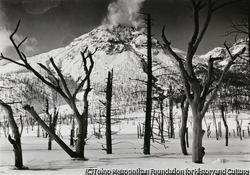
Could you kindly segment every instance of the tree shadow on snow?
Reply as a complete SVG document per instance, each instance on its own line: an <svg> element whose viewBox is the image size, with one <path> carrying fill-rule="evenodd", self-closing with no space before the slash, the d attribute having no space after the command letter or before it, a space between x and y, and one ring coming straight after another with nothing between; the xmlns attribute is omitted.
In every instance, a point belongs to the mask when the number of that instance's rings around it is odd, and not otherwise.
<svg viewBox="0 0 250 175"><path fill-rule="evenodd" d="M37 168L30 167L24 171L57 171L63 169L61 168L51 168L47 167L43 168Z"/></svg>

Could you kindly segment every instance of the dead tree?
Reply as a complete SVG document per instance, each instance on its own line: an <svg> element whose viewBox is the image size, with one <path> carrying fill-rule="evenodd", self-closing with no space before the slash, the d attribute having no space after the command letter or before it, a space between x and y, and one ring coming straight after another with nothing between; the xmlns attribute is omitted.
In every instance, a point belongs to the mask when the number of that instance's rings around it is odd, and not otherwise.
<svg viewBox="0 0 250 175"><path fill-rule="evenodd" d="M147 85L147 91L146 112L146 116L144 128L144 134L143 132L144 140L144 148L143 150L144 154L150 154L150 139L154 142L155 138L153 136L153 130L154 120L155 118L151 116L152 114L152 100L157 100L160 106L161 119L161 123L160 120L157 122L159 127L158 128L160 132L161 136L160 141L161 139L161 143L165 143L164 136L164 132L166 132L163 127L164 125L164 118L165 116L163 112L163 102L168 96L164 95L164 90L157 84L158 78L158 77L153 75L152 72L152 55L151 51L152 47L151 38L151 20L150 15L148 15L147 22L147 42L148 40L147 49L147 55L148 59L147 62L142 58L141 60L143 72L147 74L147 81L141 80L137 80L143 82ZM173 116L173 95L172 86L170 85L171 86L168 95L169 93L170 101L170 106L171 106L169 110L171 118L170 127L172 132L168 132L171 133L172 137L170 138L174 137ZM152 98L152 95L153 87L157 96ZM156 68L155 72L158 69L165 69L165 68L161 66L160 68ZM156 67L160 65L156 63Z"/></svg>
<svg viewBox="0 0 250 175"><path fill-rule="evenodd" d="M77 157L77 153L73 151L58 137L49 127L40 117L33 108L34 107L32 107L28 105L24 106L24 109L28 111L37 121L44 129L45 130L50 134L53 139L57 142L66 153L72 157Z"/></svg>
<svg viewBox="0 0 250 175"><path fill-rule="evenodd" d="M106 107L106 150L107 154L112 154L112 145L111 128L111 110L112 94L112 90L113 74L113 70L111 73L109 70L108 75L108 79L106 91L106 100L107 98Z"/></svg>
<svg viewBox="0 0 250 175"><path fill-rule="evenodd" d="M183 96L183 98L181 102L182 119L181 128L180 138L181 148L183 155L188 155L186 147L187 148L188 146L188 130L187 126L188 112L189 105L188 101L187 101L185 96Z"/></svg>
<svg viewBox="0 0 250 175"><path fill-rule="evenodd" d="M219 136L218 131L216 117L215 113L214 109L215 110L213 105L212 109L213 117L213 121L215 128L215 132L216 140L219 140Z"/></svg>
<svg viewBox="0 0 250 175"><path fill-rule="evenodd" d="M232 2L228 2L221 5L215 6L217 1L207 0L207 3L204 3L203 0L191 0L194 19L194 31L191 39L188 43L188 48L186 56L184 60L172 49L171 44L165 35L165 25L162 31L162 37L165 44L166 49L173 57L178 63L186 96L192 110L193 118L193 139L192 158L192 162L197 163L202 163L205 149L202 145L203 136L205 132L202 128L202 120L212 100L215 98L225 76L231 66L234 62L236 58L245 52L245 47L239 51L234 55L231 54L227 45L224 44L230 56L230 59L224 69L219 79L216 83L214 88L211 88L212 83L213 69L213 65L214 61L224 59L219 57L213 58L211 56L208 62L207 78L204 80L205 84L201 83L196 74L194 68L193 59L199 45L202 40L210 22L213 13L217 10ZM201 10L207 5L207 11L206 18L204 23L203 28L200 29L200 22L199 18Z"/></svg>
<svg viewBox="0 0 250 175"><path fill-rule="evenodd" d="M242 139L242 133L241 135L242 127L242 119L240 123L238 119L238 114L236 117L236 122L237 132L237 136L241 137L240 138L241 141Z"/></svg>
<svg viewBox="0 0 250 175"><path fill-rule="evenodd" d="M73 146L74 148L75 143L74 145L75 141L74 142L75 133L75 121L73 118L72 125L70 133L70 146Z"/></svg>
<svg viewBox="0 0 250 175"><path fill-rule="evenodd" d="M23 116L21 114L20 117L20 136L22 136L24 125L23 127L24 123L23 120Z"/></svg>
<svg viewBox="0 0 250 175"><path fill-rule="evenodd" d="M169 118L170 124L169 129L170 127L169 131L170 129L169 134L169 138L173 138L175 137L174 134L174 126L173 111L173 93L172 86L170 83L169 88Z"/></svg>
<svg viewBox="0 0 250 175"><path fill-rule="evenodd" d="M225 146L228 146L228 127L226 119L224 112L225 111L224 108L224 104L222 103L220 107L222 108L220 108L221 110L221 114L225 128L226 129L225 133L225 137L226 141Z"/></svg>
<svg viewBox="0 0 250 175"><path fill-rule="evenodd" d="M159 130L160 128L161 143L165 143L164 134L164 118L165 116L163 112L163 101L166 97L164 96L163 92L159 94L159 98L160 110L160 117L159 121L160 121L159 127L160 125Z"/></svg>
<svg viewBox="0 0 250 175"><path fill-rule="evenodd" d="M75 117L78 123L78 129L76 145L76 150L72 151L47 125L43 122L34 110L33 107L27 105L24 107L32 116L36 118L43 127L52 137L71 157L78 158L84 158L84 154L85 140L87 128L88 108L88 95L91 90L90 85L90 75L92 71L94 64L92 57L93 53L87 52L87 47L81 54L85 73L85 77L79 80L79 82L77 86L72 93L69 89L66 80L61 71L55 63L52 57L49 60L52 67L56 73L54 73L47 67L42 64L38 63L39 66L46 72L53 77L57 81L52 81L48 79L34 69L29 63L24 53L20 51L20 47L27 37L17 45L13 38L16 33L18 29L20 22L19 20L16 28L12 34L11 33L10 39L21 61L22 62L18 62L13 59L6 57L1 54L1 58L23 67L30 71L41 81L59 94L70 107L73 111ZM80 113L76 105L76 96L78 93L85 85L85 89L83 99L84 105L84 109L82 113Z"/></svg>
<svg viewBox="0 0 250 175"><path fill-rule="evenodd" d="M147 73L148 77L147 82L147 95L146 108L145 127L144 144L143 149L143 153L146 154L150 154L150 147L151 129L151 120L152 102L152 95L151 97L152 91L152 55L151 51L152 47L151 38L151 18L149 14L147 16L147 58L148 56L147 65Z"/></svg>
<svg viewBox="0 0 250 175"><path fill-rule="evenodd" d="M57 112L56 108L54 108L53 117L52 114L49 113L49 105L48 98L46 98L46 112L45 110L47 117L48 115L49 121L49 127L54 133L55 131L56 126L57 122L58 116L58 110ZM48 134L48 150L51 150L52 148L52 139L51 135Z"/></svg>
<svg viewBox="0 0 250 175"><path fill-rule="evenodd" d="M21 143L21 136L19 132L18 127L16 123L14 118L13 113L11 106L10 106L6 103L1 100L0 101L0 105L5 111L7 115L9 123L13 133L14 137L15 138L11 138L10 134L8 137L9 142L13 145L15 158L15 167L18 169L27 169L27 167L24 167L23 164L22 150Z"/></svg>

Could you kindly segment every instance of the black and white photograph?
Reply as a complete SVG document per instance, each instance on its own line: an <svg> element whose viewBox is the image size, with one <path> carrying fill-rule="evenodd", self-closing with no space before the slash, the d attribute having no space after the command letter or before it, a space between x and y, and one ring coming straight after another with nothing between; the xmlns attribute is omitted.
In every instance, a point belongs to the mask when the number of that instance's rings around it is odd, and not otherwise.
<svg viewBox="0 0 250 175"><path fill-rule="evenodd" d="M21 175L168 175L250 175L250 66L249 45L250 31L250 0L245 0L0 0L0 174Z"/></svg>

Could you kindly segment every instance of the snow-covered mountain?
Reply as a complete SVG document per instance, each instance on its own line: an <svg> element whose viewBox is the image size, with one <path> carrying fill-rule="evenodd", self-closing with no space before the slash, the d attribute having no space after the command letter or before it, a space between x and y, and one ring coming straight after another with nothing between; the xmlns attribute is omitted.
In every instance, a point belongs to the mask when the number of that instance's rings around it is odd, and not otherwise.
<svg viewBox="0 0 250 175"><path fill-rule="evenodd" d="M107 75L102 73L109 70L114 69L115 75L118 70L119 73L126 72L125 74L133 75L138 72L142 73L142 69L140 69L140 63L142 58L146 58L146 54L147 36L141 31L137 31L133 28L129 27L122 27L122 26L110 28L105 26L100 26L90 32L79 37L74 40L66 47L57 49L28 58L30 64L38 69L40 69L37 63L42 63L49 66L49 58L52 57L61 70L65 75L69 75L75 80L79 78L84 72L82 65L82 61L80 51L84 51L87 46L92 53L97 47L97 51L93 57L95 64L92 76L98 79L104 78ZM153 60L164 64L172 67L172 63L169 55L166 55L161 47L160 43L155 39L152 40L153 46ZM21 67L11 63L1 67L1 73L13 72L17 72L25 69ZM178 50L181 54L185 53L179 50Z"/></svg>
<svg viewBox="0 0 250 175"><path fill-rule="evenodd" d="M207 61L210 57L220 57L224 58L223 60L218 63L218 65L223 66L225 66L230 58L229 54L225 47L217 47L207 53L203 55L200 55L199 58L205 60L203 61ZM241 38L229 48L230 51L233 55L237 53L243 49L244 47L248 48L248 43L247 38ZM245 61L239 58L235 60L237 62L235 63ZM246 49L245 53L242 55L244 56L248 55L248 49Z"/></svg>
<svg viewBox="0 0 250 175"><path fill-rule="evenodd" d="M51 67L49 60L50 56L62 72L69 80L77 80L84 75L84 70L80 52L85 50L87 46L90 52L94 52L95 48L97 50L93 56L94 64L94 68L91 77L91 84L93 88L93 92L92 96L99 98L105 94L99 92L104 90L106 86L106 79L109 70L113 69L114 73L114 91L113 97L118 106L131 105L138 103L145 100L145 94L139 94L133 92L145 90L145 83L133 79L146 80L146 75L143 71L141 61L143 59L147 60L147 36L143 30L139 31L131 27L127 27L121 26L113 27L102 25L86 34L83 35L75 39L66 47L60 48L28 58L28 61L36 70L41 71L40 65L39 67L37 63L41 63L48 67ZM160 42L153 38L152 41L152 47L153 69L154 76L158 76L172 72L178 71L170 55L164 51ZM7 65L1 66L0 73L6 77L1 80L2 84L6 79L10 80L13 84L18 81L23 83L22 79L32 79L32 74L27 72L24 68L9 62ZM215 49L202 56L196 56L194 61L203 64L210 56L218 56L227 57L227 51L223 48L215 48ZM167 85L170 80L165 77L160 77L158 82L163 88L167 88ZM246 45L237 43L231 49L233 53L234 53L244 45ZM178 49L173 49L177 54L184 57L186 53ZM40 93L44 93L44 91L48 93L49 89L44 88ZM30 80L29 80L32 85L36 86L36 84ZM38 89L35 91L39 93Z"/></svg>
<svg viewBox="0 0 250 175"><path fill-rule="evenodd" d="M143 30L138 31L131 27L125 27L121 26L113 27L108 27L103 25L75 39L67 46L34 56L28 58L28 62L38 71L43 71L37 63L41 63L48 67L51 67L49 60L50 56L62 72L68 79L77 80L84 75L84 69L80 52L85 50L87 46L90 52L94 52L95 48L97 50L93 56L94 64L94 68L91 77L91 84L93 88L93 93L102 96L104 96L98 92L105 90L108 71L113 69L114 75L114 101L119 101L120 105L131 105L140 101L144 101L144 94L132 94L136 91L145 91L145 83L140 82L137 80L146 80L146 74L143 72L141 60L143 59L147 60L147 37ZM171 59L170 55L165 53L161 45L154 37L152 40L152 53L154 68L154 75L157 76L168 72L177 71ZM8 65L1 66L0 73L5 76L2 81L9 79L14 85L14 82L23 79L33 79L32 74L23 68L12 63L6 64ZM167 81L166 80L159 78L159 82L163 87ZM185 55L185 52L175 49L176 52L181 55ZM50 90L47 87L42 92ZM28 80L33 85L32 80ZM139 100L134 101L135 97Z"/></svg>

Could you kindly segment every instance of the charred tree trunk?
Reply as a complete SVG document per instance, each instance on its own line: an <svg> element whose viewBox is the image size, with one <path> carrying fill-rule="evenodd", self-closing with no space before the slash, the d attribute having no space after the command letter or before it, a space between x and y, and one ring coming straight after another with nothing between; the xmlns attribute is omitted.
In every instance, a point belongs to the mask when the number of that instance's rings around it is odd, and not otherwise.
<svg viewBox="0 0 250 175"><path fill-rule="evenodd" d="M89 107L88 99L88 95L91 90L90 85L90 79L88 76L86 87L83 98L84 106L84 110L81 116L79 113L80 112L78 112L74 114L78 120L78 129L76 145L76 152L78 156L76 157L83 159L85 159L84 155L85 155L84 151L85 145L86 145L85 140L87 137L87 131L88 125L87 127L88 121L88 105ZM86 67L87 66L85 66L85 72L88 72ZM85 65L86 65L86 61L85 59ZM78 111L77 109L74 111Z"/></svg>
<svg viewBox="0 0 250 175"><path fill-rule="evenodd" d="M82 121L78 121L78 129L77 138L75 146L76 146L76 150L77 158L85 159L83 158L85 158L84 155L85 139L86 135L85 130L86 132L86 121L85 117Z"/></svg>
<svg viewBox="0 0 250 175"><path fill-rule="evenodd" d="M172 85L170 85L169 88L169 113L170 127L170 138L174 138L174 128L173 113L173 98Z"/></svg>
<svg viewBox="0 0 250 175"><path fill-rule="evenodd" d="M186 146L188 144L188 139L187 134L188 136L187 132L188 130L187 126L188 112L189 105L188 101L184 100L187 98L184 98L181 103L182 118L181 129L180 138L181 148L183 155L188 155L187 151ZM187 144L185 143L187 142Z"/></svg>
<svg viewBox="0 0 250 175"><path fill-rule="evenodd" d="M224 105L222 102L221 107L221 114L225 128L226 132L225 130L225 137L226 141L225 146L228 146L228 127L224 113Z"/></svg>
<svg viewBox="0 0 250 175"><path fill-rule="evenodd" d="M47 116L49 119L49 126L52 131L55 132L55 129L58 117L58 112L56 111L56 107L54 106L53 118L52 116L53 115L49 113L49 102L47 98L46 99L46 112ZM52 140L53 140L50 134L48 134L48 150L52 150Z"/></svg>
<svg viewBox="0 0 250 175"><path fill-rule="evenodd" d="M188 135L188 126L186 129L186 144L187 148L189 148L189 144Z"/></svg>
<svg viewBox="0 0 250 175"><path fill-rule="evenodd" d="M85 119L85 126L86 124L85 129L85 139L87 139L88 129L88 111L87 109L85 116L86 116ZM88 106L88 101L87 104Z"/></svg>
<svg viewBox="0 0 250 175"><path fill-rule="evenodd" d="M151 50L152 46L151 39L151 18L149 14L148 13L147 24L147 40L148 44L147 45L148 63L148 72L147 89L147 93L146 112L145 127L144 144L144 148L143 150L144 154L150 154L150 147L151 129L151 119L152 103L152 99L151 95L152 91L152 59Z"/></svg>
<svg viewBox="0 0 250 175"><path fill-rule="evenodd" d="M75 122L73 118L72 125L72 126L70 134L70 146L73 146L73 148L75 144L74 144L75 130Z"/></svg>
<svg viewBox="0 0 250 175"><path fill-rule="evenodd" d="M27 105L23 108L27 111L34 117L37 121L51 136L62 148L66 153L68 153L69 156L74 157L78 157L78 154L70 149L57 135L53 132L39 116L34 110L33 107L31 107Z"/></svg>
<svg viewBox="0 0 250 175"><path fill-rule="evenodd" d="M51 126L52 122L52 117L49 113L49 103L47 97L46 98L46 114L49 119L49 126L52 130ZM49 133L48 138L48 150L51 150L52 148L52 138Z"/></svg>
<svg viewBox="0 0 250 175"><path fill-rule="evenodd" d="M10 106L2 101L1 99L0 101L0 105L5 111L8 117L8 120L12 130L14 137L14 139L13 140L9 134L8 138L9 142L13 145L15 158L15 167L18 169L26 169L23 165L22 149L21 144L21 137L16 123L14 119L13 112Z"/></svg>
<svg viewBox="0 0 250 175"><path fill-rule="evenodd" d="M52 138L49 134L48 137L48 150L52 150Z"/></svg>
<svg viewBox="0 0 250 175"><path fill-rule="evenodd" d="M112 72L108 72L108 79L106 93L107 104L106 105L106 147L107 145L106 149L106 153L108 154L112 154L112 145L111 128L111 108L112 92L112 84L113 74L113 70Z"/></svg>
<svg viewBox="0 0 250 175"><path fill-rule="evenodd" d="M199 108L197 106L193 105L191 105L193 113L193 136L192 153L192 161L195 163L202 163L203 161L203 157L205 154L205 149L202 145L202 139L205 132L202 128L202 121L203 115L202 117L200 113L197 109Z"/></svg>
<svg viewBox="0 0 250 175"><path fill-rule="evenodd" d="M165 143L164 134L164 120L163 105L163 100L160 100L160 108L161 114L161 118L160 122L161 120L160 127L160 131L161 139L161 143Z"/></svg>
<svg viewBox="0 0 250 175"><path fill-rule="evenodd" d="M219 138L219 136L217 126L215 113L213 108L213 119L215 127L216 140L220 139Z"/></svg>

